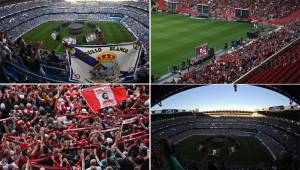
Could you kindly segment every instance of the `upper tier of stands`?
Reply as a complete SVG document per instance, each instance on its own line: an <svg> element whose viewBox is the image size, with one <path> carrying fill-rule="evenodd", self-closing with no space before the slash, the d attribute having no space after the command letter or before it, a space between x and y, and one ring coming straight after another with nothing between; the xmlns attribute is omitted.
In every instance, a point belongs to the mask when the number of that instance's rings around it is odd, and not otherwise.
<svg viewBox="0 0 300 170"><path fill-rule="evenodd" d="M299 40L289 46L285 49L281 51L265 62L260 66L254 70L250 72L239 80L237 82L241 83L258 84L272 83L273 84L286 84L284 83L291 84L295 83L299 84L300 82L300 71L299 73L300 67L300 42Z"/></svg>
<svg viewBox="0 0 300 170"><path fill-rule="evenodd" d="M237 8L248 9L250 13L249 19L256 19L260 21L264 21L265 19L280 18L286 16L296 10L300 8L300 1L296 0L281 1L275 0L260 1L238 0L177 0L178 4L177 13L187 13L192 14L194 7L198 4L205 4L209 6L209 16L211 17L231 19L235 19L235 9ZM163 10L167 10L167 6L164 0L160 0L155 1L159 4L158 9Z"/></svg>

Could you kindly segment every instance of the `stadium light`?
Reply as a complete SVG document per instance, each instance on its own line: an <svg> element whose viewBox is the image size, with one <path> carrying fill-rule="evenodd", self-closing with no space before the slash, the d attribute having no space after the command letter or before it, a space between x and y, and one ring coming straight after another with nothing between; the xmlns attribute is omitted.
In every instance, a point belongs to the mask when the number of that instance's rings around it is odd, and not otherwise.
<svg viewBox="0 0 300 170"><path fill-rule="evenodd" d="M294 104L293 103L293 99L290 98L290 105Z"/></svg>
<svg viewBox="0 0 300 170"><path fill-rule="evenodd" d="M159 107L162 107L162 103L160 101L158 104Z"/></svg>

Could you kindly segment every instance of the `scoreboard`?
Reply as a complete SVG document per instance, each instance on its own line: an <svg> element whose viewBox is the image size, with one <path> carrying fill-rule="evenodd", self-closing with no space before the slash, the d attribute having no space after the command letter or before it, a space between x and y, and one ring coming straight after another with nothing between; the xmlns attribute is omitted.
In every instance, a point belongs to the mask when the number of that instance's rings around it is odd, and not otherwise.
<svg viewBox="0 0 300 170"><path fill-rule="evenodd" d="M178 113L180 111L177 109L163 109L161 112L161 113L168 114Z"/></svg>
<svg viewBox="0 0 300 170"><path fill-rule="evenodd" d="M166 0L165 3L166 1L168 11L172 12L176 12L177 8L177 4L179 3L173 0Z"/></svg>
<svg viewBox="0 0 300 170"><path fill-rule="evenodd" d="M197 4L200 17L208 17L209 15L209 6L205 4Z"/></svg>
<svg viewBox="0 0 300 170"><path fill-rule="evenodd" d="M249 10L247 9L236 8L235 11L235 16L238 18L248 18L249 16Z"/></svg>
<svg viewBox="0 0 300 170"><path fill-rule="evenodd" d="M283 106L272 106L274 107L269 107L269 111L282 111L286 108Z"/></svg>
<svg viewBox="0 0 300 170"><path fill-rule="evenodd" d="M197 59L201 59L201 60L206 58L208 55L208 44L206 43L204 44L203 44L195 48L195 55Z"/></svg>

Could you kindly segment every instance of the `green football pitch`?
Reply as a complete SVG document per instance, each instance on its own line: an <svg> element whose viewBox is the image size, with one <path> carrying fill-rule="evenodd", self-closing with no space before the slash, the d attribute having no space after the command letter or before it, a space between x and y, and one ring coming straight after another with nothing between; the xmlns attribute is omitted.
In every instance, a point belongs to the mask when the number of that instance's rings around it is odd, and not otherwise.
<svg viewBox="0 0 300 170"><path fill-rule="evenodd" d="M225 43L228 42L228 43L241 37L246 37L246 33L251 29L251 24L236 22L232 22L208 19L197 19L186 16L163 13L158 13L152 12L151 25L151 59L152 75L156 76L160 76L167 73L169 68L174 64L178 65L184 60L195 56L195 47L205 43L208 43L209 48L216 48L217 51L223 48Z"/></svg>
<svg viewBox="0 0 300 170"><path fill-rule="evenodd" d="M262 164L267 164L272 161L272 157L266 148L259 140L254 137L241 137L243 136L235 137L230 137L239 143L240 147L233 153L229 155L226 151L228 146L228 141L225 140L224 145L217 146L221 148L221 152L219 156L214 156L208 155L208 151L199 151L199 145L201 144L208 148L213 148L214 144L208 140L210 136L205 136L195 135L185 139L177 144L176 145L176 153L179 157L184 159L196 161L206 166L210 162L219 162L219 163L223 162L227 165L232 165L236 166L241 165L254 166L258 166ZM203 141L207 141L204 143Z"/></svg>
<svg viewBox="0 0 300 170"><path fill-rule="evenodd" d="M91 33L95 31L95 30L87 26L88 22L89 21L85 21L83 30L81 33L74 36L69 33L67 28L62 26L62 24L66 21L51 21L44 23L33 29L27 33L23 36L26 42L30 43L36 41L43 41L43 45L47 48L53 50L60 51L58 52L63 52L65 49L62 43L62 40L53 40L51 36L52 30L60 26L60 33L61 37L67 37L69 36L76 37L76 43L82 45L86 45L95 44L95 42L91 42L87 43L83 40L84 35L90 34ZM106 43L114 43L131 42L135 39L134 38L130 33L122 24L118 22L108 21L93 21L95 22L90 21L89 23L92 23L97 25L101 30L104 34L104 38Z"/></svg>

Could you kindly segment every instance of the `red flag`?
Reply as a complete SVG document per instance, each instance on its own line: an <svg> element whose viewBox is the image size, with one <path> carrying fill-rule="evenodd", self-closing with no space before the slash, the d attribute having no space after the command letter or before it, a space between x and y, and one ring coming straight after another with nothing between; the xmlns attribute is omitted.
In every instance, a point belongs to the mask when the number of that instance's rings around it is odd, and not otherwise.
<svg viewBox="0 0 300 170"><path fill-rule="evenodd" d="M125 88L122 86L120 86L112 88L109 86L99 86L101 87L96 87L84 89L82 90L81 94L93 112L96 113L99 109L111 106L114 106L118 104L123 100L127 100L128 97Z"/></svg>

